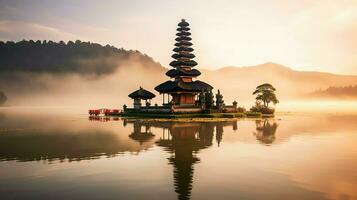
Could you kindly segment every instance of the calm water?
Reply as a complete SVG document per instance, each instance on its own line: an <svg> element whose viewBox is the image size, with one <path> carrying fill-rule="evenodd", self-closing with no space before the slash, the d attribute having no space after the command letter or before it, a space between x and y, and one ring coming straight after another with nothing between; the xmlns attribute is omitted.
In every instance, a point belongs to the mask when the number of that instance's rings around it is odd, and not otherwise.
<svg viewBox="0 0 357 200"><path fill-rule="evenodd" d="M0 199L246 199L298 199L357 199L357 115L318 115L302 114L280 115L275 119L253 120L255 119L221 122L158 122L139 120L125 120L117 118L90 118L84 113L71 111L57 112L52 109L24 109L0 109Z"/></svg>

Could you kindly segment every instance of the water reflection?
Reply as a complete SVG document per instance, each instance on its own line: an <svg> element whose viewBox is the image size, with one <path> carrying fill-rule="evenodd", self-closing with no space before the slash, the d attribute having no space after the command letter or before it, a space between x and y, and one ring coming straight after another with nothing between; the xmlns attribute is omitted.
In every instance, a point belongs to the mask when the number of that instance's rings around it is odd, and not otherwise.
<svg viewBox="0 0 357 200"><path fill-rule="evenodd" d="M8 160L29 161L46 160L51 161L55 160L66 161L78 161L98 158L103 155L109 157L115 156L123 152L130 151L136 152L141 150L139 148L131 147L130 145L126 145L117 140L114 134L108 133L101 133L89 132L81 134L64 133L48 134L0 134L0 160Z"/></svg>
<svg viewBox="0 0 357 200"><path fill-rule="evenodd" d="M327 116L323 117L307 116L286 116L280 121L272 119L231 121L221 122L181 122L150 120L142 120L101 117L89 118L85 115L51 115L34 112L26 114L0 113L0 199L24 199L27 195L39 200L54 196L63 199L75 197L79 199L96 199L105 197L120 199L221 199L349 199L356 199L356 178L355 174L356 158L357 116ZM25 161L35 161L40 160L45 162L14 162L8 160ZM99 159L83 162L94 157ZM65 161L60 163L52 160Z"/></svg>
<svg viewBox="0 0 357 200"><path fill-rule="evenodd" d="M148 120L126 119L93 116L88 118L89 124L96 124L95 128L85 128L84 130L76 131L72 130L73 127L67 125L41 130L24 129L18 133L11 132L7 132L0 134L0 160L35 161L43 160L50 161L56 160L65 161L77 161L100 158L101 156L112 157L124 152L139 152L154 145L161 147L171 155L168 158L168 164L173 166L173 175L174 189L177 194L177 199L190 199L193 185L194 175L194 165L201 162L201 160L198 155L201 150L212 147L215 139L218 148L221 146L224 139L223 134L226 127L234 131L238 130L238 120L215 122L181 122ZM256 128L254 135L258 141L264 144L272 144L275 139L275 135L278 125L274 120L258 120L255 122ZM103 123L97 124L92 122L103 122L109 126L111 122L115 122L120 120L123 122L113 124L129 130L122 132L113 128L108 129L97 128ZM30 124L35 124L38 122L33 122ZM55 124L57 121L51 121ZM151 131L154 127L155 131Z"/></svg>
<svg viewBox="0 0 357 200"><path fill-rule="evenodd" d="M120 119L119 117L115 117L103 116L90 116L87 118L91 121L98 121L102 122L115 121L119 121Z"/></svg>
<svg viewBox="0 0 357 200"><path fill-rule="evenodd" d="M162 129L162 135L156 143L159 147L164 147L164 150L170 153L171 155L168 159L170 165L173 165L173 174L175 191L178 195L178 199L190 199L192 188L194 165L201 161L197 156L200 150L210 147L213 143L214 133L216 134L217 143L220 144L223 134L223 126L232 126L233 130L237 130L237 121L221 122L209 122L211 123L199 122L186 123L178 122L163 122L139 120L125 120L124 124L133 123L134 127L134 133L132 134L148 137L148 130L152 127L156 127ZM145 127L146 132L141 132L141 126Z"/></svg>
<svg viewBox="0 0 357 200"><path fill-rule="evenodd" d="M147 123L143 123L140 121L137 120L133 121L133 132L128 136L132 139L139 142L141 146L144 142L147 142L153 139L155 135L151 132L150 128L151 126ZM123 125L126 126L127 122L127 120L122 120L124 121ZM142 131L142 126L144 126L145 130L146 131Z"/></svg>
<svg viewBox="0 0 357 200"><path fill-rule="evenodd" d="M23 162L26 161L49 161L49 164L56 160L69 162L93 159L97 159L103 157L113 157L123 153L128 152L136 154L142 150L146 150L154 145L154 141L147 140L154 135L150 135L141 138L134 134L131 135L131 138L140 141L140 146L136 141L128 140L125 130L116 129L122 127L119 123L116 128L108 124L108 127L91 126L91 124L75 122L64 120L55 120L49 119L45 124L42 118L37 119L35 118L28 123L19 122L17 126L7 122L8 121L12 122L16 120L5 118L0 123L0 161L7 161L14 160ZM102 122L116 121L120 118L91 118L88 120L94 120Z"/></svg>
<svg viewBox="0 0 357 200"><path fill-rule="evenodd" d="M270 145L271 144L275 141L275 134L277 130L278 126L274 119L264 119L262 120L256 120L256 132L253 133L258 141L264 144Z"/></svg>

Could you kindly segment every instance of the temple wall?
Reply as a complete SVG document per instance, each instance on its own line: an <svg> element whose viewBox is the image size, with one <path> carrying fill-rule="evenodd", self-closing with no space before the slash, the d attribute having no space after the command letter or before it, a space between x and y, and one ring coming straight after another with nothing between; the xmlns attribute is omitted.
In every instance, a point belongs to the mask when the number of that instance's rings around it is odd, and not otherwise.
<svg viewBox="0 0 357 200"><path fill-rule="evenodd" d="M148 112L153 113L170 113L172 112L170 107L164 106L152 106L148 107L141 107L137 109L133 108L128 108L124 111L126 112L133 113L139 112L146 113Z"/></svg>
<svg viewBox="0 0 357 200"><path fill-rule="evenodd" d="M126 112L138 112L147 113L145 112L154 113L200 113L204 111L201 107L189 105L185 105L179 106L175 105L177 106L157 106L141 107L138 109L130 108L126 109ZM236 113L237 111L237 107L235 106L229 105L231 106L225 106L221 109L214 108L210 109L210 113Z"/></svg>
<svg viewBox="0 0 357 200"><path fill-rule="evenodd" d="M169 113L171 112L171 108L169 107L159 106L161 107L154 107L150 106L152 107L144 107L140 108L140 112L145 112L160 113Z"/></svg>
<svg viewBox="0 0 357 200"><path fill-rule="evenodd" d="M173 108L173 111L176 113L198 113L202 112L202 109L199 107L184 108L180 108L176 107L177 108Z"/></svg>
<svg viewBox="0 0 357 200"><path fill-rule="evenodd" d="M172 98L176 105L177 104L195 104L195 94L172 94Z"/></svg>

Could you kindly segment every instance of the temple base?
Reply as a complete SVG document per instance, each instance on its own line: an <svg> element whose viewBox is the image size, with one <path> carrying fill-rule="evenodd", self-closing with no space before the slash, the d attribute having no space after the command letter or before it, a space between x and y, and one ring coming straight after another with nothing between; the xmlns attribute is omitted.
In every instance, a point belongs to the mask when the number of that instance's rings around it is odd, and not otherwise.
<svg viewBox="0 0 357 200"><path fill-rule="evenodd" d="M143 106L138 109L139 108L127 108L123 111L126 113L133 113L131 112L140 113L164 113L168 114L168 113L172 114L189 113L234 113L238 112L238 110L237 106L231 105L227 105L223 106L220 108L214 107L210 109L206 109L201 106L195 105L186 104L182 104L180 105L173 105L153 106Z"/></svg>

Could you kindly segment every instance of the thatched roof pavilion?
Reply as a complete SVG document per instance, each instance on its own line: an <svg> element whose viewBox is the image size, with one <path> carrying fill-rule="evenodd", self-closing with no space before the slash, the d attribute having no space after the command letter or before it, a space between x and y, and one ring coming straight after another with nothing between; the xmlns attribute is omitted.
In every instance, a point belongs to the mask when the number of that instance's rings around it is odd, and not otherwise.
<svg viewBox="0 0 357 200"><path fill-rule="evenodd" d="M140 86L139 90L137 90L128 95L129 97L133 99L137 99L146 100L154 98L156 95L152 93L151 92L146 90L141 87Z"/></svg>

